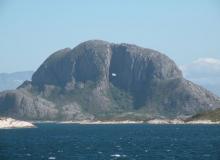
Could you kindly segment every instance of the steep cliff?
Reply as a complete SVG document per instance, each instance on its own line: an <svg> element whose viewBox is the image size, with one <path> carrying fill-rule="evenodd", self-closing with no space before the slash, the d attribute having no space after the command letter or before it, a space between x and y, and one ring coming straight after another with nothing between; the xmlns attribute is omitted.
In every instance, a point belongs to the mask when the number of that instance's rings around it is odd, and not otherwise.
<svg viewBox="0 0 220 160"><path fill-rule="evenodd" d="M34 74L30 82L27 81L19 87L16 91L4 92L0 94L0 113L5 116L9 115L18 118L44 120L82 120L86 119L109 120L146 120L152 118L159 118L164 117L169 118L173 118L193 115L200 112L214 109L220 107L220 99L208 91L197 85L184 79L181 72L173 61L163 54L157 51L128 44L115 44L98 40L92 40L80 44L76 47L72 49L67 48L56 52L49 57L39 68Z"/></svg>

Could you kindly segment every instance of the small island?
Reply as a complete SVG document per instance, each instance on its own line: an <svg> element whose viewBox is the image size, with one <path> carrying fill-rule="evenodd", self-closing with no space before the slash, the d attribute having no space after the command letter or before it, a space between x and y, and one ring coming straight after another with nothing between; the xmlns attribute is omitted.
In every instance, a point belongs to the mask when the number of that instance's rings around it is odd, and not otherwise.
<svg viewBox="0 0 220 160"><path fill-rule="evenodd" d="M220 97L214 94L202 87L184 78L181 71L172 59L156 50L145 48L132 44L121 43L117 44L101 40L88 40L77 45L74 49L68 48L62 49L54 53L46 59L34 73L30 81L26 81L16 89L0 92L0 116L7 116L27 121L44 121L87 124L94 123L100 124L137 123L164 124L214 124L218 123L219 119Z"/></svg>
<svg viewBox="0 0 220 160"><path fill-rule="evenodd" d="M19 128L32 128L36 126L32 124L32 123L24 121L16 120L12 118L6 117L0 117L0 129L4 129Z"/></svg>

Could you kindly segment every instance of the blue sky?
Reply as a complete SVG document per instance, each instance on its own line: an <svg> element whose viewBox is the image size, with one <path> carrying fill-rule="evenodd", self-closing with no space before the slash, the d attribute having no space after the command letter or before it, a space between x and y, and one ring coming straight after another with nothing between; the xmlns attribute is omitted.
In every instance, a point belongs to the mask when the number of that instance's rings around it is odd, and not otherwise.
<svg viewBox="0 0 220 160"><path fill-rule="evenodd" d="M200 58L211 58L220 59L220 0L186 0L182 1L172 0L91 0L36 0L0 0L0 72L10 72L26 70L36 70L43 61L52 53L61 48L70 47L72 48L81 42L91 39L101 39L112 42L121 43L119 42L134 43L144 47L158 50L164 53L174 60L179 65L184 65L189 64Z"/></svg>

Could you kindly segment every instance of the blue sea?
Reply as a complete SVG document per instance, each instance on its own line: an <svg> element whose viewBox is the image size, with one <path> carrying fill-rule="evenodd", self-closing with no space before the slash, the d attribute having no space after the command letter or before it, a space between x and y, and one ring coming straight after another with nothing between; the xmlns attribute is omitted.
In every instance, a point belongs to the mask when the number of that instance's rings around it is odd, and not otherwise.
<svg viewBox="0 0 220 160"><path fill-rule="evenodd" d="M20 129L0 130L0 160L220 160L220 125L159 125L137 124L89 125L67 124L37 124L38 128L24 129Z"/></svg>

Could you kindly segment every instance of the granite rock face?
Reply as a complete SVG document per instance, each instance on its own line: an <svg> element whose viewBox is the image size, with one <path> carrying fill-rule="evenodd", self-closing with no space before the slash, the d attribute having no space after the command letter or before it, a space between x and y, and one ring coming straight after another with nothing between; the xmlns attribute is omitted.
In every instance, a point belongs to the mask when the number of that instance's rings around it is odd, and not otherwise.
<svg viewBox="0 0 220 160"><path fill-rule="evenodd" d="M33 75L31 82L27 81L19 87L16 91L2 92L0 95L0 114L26 119L49 120L144 120L163 117L170 118L174 118L194 115L200 112L220 108L220 99L208 91L197 85L184 79L181 72L173 61L166 56L157 51L128 44L115 44L98 40L91 40L80 44L72 49L67 48L56 52L49 57L39 68Z"/></svg>

